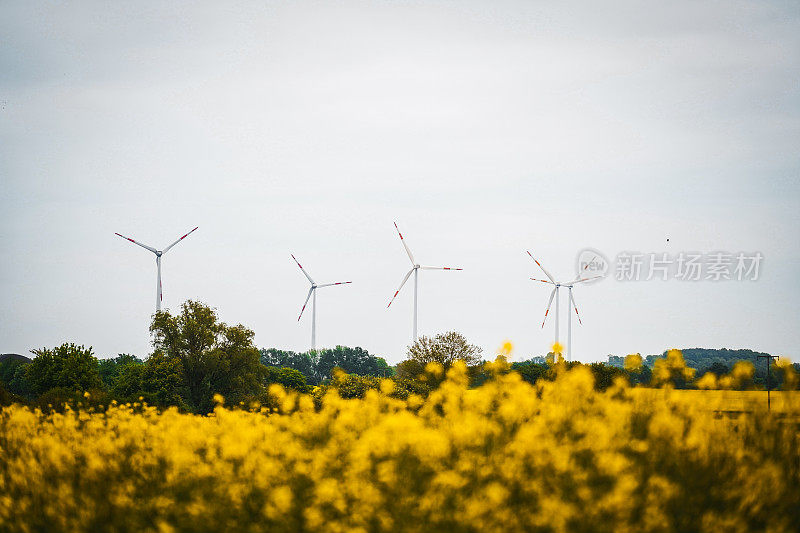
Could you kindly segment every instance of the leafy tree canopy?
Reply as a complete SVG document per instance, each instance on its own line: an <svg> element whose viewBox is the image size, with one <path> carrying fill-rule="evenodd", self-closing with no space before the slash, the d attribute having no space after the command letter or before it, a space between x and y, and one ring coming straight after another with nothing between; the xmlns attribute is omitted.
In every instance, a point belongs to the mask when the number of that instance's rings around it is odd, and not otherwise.
<svg viewBox="0 0 800 533"><path fill-rule="evenodd" d="M70 343L66 343L52 349L44 348L31 351L36 356L31 363L25 366L27 380L33 393L41 394L51 389L58 388L85 391L101 387L102 383L98 370L98 361L92 353L92 347L86 348Z"/></svg>
<svg viewBox="0 0 800 533"><path fill-rule="evenodd" d="M331 379L333 368L338 367L349 374L389 377L393 375L393 370L384 359L376 357L363 348L357 347L353 348L342 346L337 346L331 349L311 350L307 352L299 353L272 348L260 350L262 364L269 366L293 368L304 375L308 384L317 385L326 379Z"/></svg>
<svg viewBox="0 0 800 533"><path fill-rule="evenodd" d="M382 367L377 358L362 348L358 347L353 348L341 346L337 346L332 349L324 349L319 352L317 369L319 374L324 378L331 378L333 369L337 367L349 374L377 376L382 374Z"/></svg>
<svg viewBox="0 0 800 533"><path fill-rule="evenodd" d="M125 366L129 364L138 364L142 363L142 360L133 355L127 354L120 354L115 358L103 359L99 360L98 367L99 373L104 386L108 388L111 388Z"/></svg>
<svg viewBox="0 0 800 533"><path fill-rule="evenodd" d="M318 352L314 351L299 353L291 351L274 348L260 349L260 360L263 365L268 366L292 368L302 373L305 377L308 384L315 385L319 384L321 380L317 370L318 358Z"/></svg>
<svg viewBox="0 0 800 533"><path fill-rule="evenodd" d="M241 325L229 326L219 321L216 310L202 303L190 300L182 305L179 313L172 315L169 311L157 312L154 316L150 329L154 337L153 344L156 352L167 360L180 362L186 403L197 412L210 412L214 406L212 396L216 393L222 394L231 403L248 400L260 391L264 367L260 363L260 355L253 343L254 332Z"/></svg>
<svg viewBox="0 0 800 533"><path fill-rule="evenodd" d="M478 365L481 361L481 347L469 344L464 336L457 332L453 331L439 334L433 337L422 336L409 348L406 361L412 361L417 365L423 367L432 362L439 363L446 371L455 362L460 360L469 366Z"/></svg>
<svg viewBox="0 0 800 533"><path fill-rule="evenodd" d="M307 384L305 376L298 370L286 367L281 368L274 366L266 366L264 382L267 384L277 383L289 389L296 390L300 392L307 392L309 388Z"/></svg>

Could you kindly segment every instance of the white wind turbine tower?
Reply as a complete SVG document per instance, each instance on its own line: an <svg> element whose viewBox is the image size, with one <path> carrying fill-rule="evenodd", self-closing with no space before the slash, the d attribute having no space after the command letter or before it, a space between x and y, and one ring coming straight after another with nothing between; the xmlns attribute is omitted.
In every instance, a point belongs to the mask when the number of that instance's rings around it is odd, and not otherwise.
<svg viewBox="0 0 800 533"><path fill-rule="evenodd" d="M574 280L566 283L557 282L532 254L528 250L528 254L545 274L549 280L545 280L534 278L529 278L533 280L554 285L553 291L551 292L548 304L542 325L544 327L554 297L556 301L555 318L555 343L559 343L559 290L562 286L568 289L569 293L569 304L573 307L580 324L582 324L572 292L573 285L598 278L603 276L594 276L585 278L581 278L581 273L578 274ZM567 360L571 360L571 341L572 321L571 314L569 312L568 329ZM584 267L584 271L591 262L591 261Z"/></svg>
<svg viewBox="0 0 800 533"><path fill-rule="evenodd" d="M403 279L398 289L387 306L389 308L412 273L414 274L414 299L413 322L413 342L417 341L417 321L418 311L417 307L418 297L418 273L419 269L430 270L464 270L460 268L442 267L422 266L416 263L412 254L395 222L394 224L403 245L411 262L412 267Z"/></svg>
<svg viewBox="0 0 800 533"><path fill-rule="evenodd" d="M311 284L309 291L298 318L298 323L303 313L310 298L313 296L312 305L312 319L311 342L311 349L316 350L315 336L316 328L316 289L318 288L353 283L350 281L322 284L318 285L305 270L292 253L292 257Z"/></svg>
<svg viewBox="0 0 800 533"><path fill-rule="evenodd" d="M152 247L136 241L133 239L115 232L115 234L154 253L156 257L157 271L157 284L156 307L156 312L161 311L162 295L161 270L161 257L164 254L181 241L193 232L199 228L196 227L185 234L168 246L163 250L158 250Z"/></svg>

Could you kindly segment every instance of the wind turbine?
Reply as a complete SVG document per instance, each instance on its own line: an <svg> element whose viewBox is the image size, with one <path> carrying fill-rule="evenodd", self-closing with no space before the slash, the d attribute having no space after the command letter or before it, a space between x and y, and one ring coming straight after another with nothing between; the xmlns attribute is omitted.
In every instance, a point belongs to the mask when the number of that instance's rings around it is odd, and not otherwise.
<svg viewBox="0 0 800 533"><path fill-rule="evenodd" d="M582 324L572 292L573 286L580 283L601 277L603 276L594 276L585 278L581 278L581 272L571 281L566 283L558 282L550 274L528 250L528 254L545 274L549 280L545 280L534 278L529 278L533 280L554 285L553 291L551 292L548 304L542 325L544 327L554 297L556 301L555 318L555 343L559 343L559 290L562 286L568 289L569 293L569 304L573 307L580 324ZM571 340L572 322L571 313L569 313L568 324L567 360L571 360ZM584 267L584 271L591 262L591 261Z"/></svg>
<svg viewBox="0 0 800 533"><path fill-rule="evenodd" d="M303 313L310 298L313 296L312 307L312 321L311 344L311 349L316 350L315 340L316 322L316 289L318 288L353 283L350 281L322 284L318 285L305 270L292 253L292 257L311 284L309 291L298 318L298 323Z"/></svg>
<svg viewBox="0 0 800 533"><path fill-rule="evenodd" d="M115 232L115 234L156 254L157 274L157 284L156 307L156 312L161 311L162 295L161 270L161 257L164 254L181 241L193 232L199 228L196 227L185 234L168 246L163 250L158 250L152 247L136 241L133 239Z"/></svg>
<svg viewBox="0 0 800 533"><path fill-rule="evenodd" d="M398 227L395 221L394 224L403 245L411 262L412 267L403 279L398 289L387 306L389 308L413 272L414 275L414 300L413 323L413 342L417 341L417 320L418 312L417 308L418 296L418 272L420 269L429 270L464 270L461 268L422 266L417 264Z"/></svg>

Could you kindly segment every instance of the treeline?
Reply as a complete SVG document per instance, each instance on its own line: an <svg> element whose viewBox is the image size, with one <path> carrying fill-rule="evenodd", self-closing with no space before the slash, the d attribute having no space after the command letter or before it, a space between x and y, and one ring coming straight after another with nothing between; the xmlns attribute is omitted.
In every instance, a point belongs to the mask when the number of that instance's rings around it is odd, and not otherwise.
<svg viewBox="0 0 800 533"><path fill-rule="evenodd" d="M373 356L361 348L340 347L299 354L275 349L257 350L253 331L241 325L230 326L219 321L216 311L201 302L187 301L175 316L168 311L156 313L150 326L154 350L145 360L130 354L121 354L114 358L98 359L92 349L69 343L53 348L33 350L34 359L11 355L0 361L0 403L25 403L45 410L62 406L69 401L98 406L116 401L122 403L142 402L161 407L175 406L184 411L208 414L214 407L214 394L221 394L230 405L269 402L268 387L274 383L303 392L311 392L313 386L331 382L335 367L356 375L390 377L394 372L384 359Z"/></svg>
<svg viewBox="0 0 800 533"><path fill-rule="evenodd" d="M339 368L347 373L365 376L393 377L395 371L383 358L372 355L366 350L359 347L353 348L340 346L334 348L309 351L300 353L272 348L259 350L261 363L268 367L287 368L296 370L302 374L307 384L311 386L316 386L331 378L334 368Z"/></svg>
<svg viewBox="0 0 800 533"><path fill-rule="evenodd" d="M444 374L457 360L467 364L470 386L478 387L499 373L517 372L523 380L533 384L540 380L554 380L560 367L582 366L579 362L563 362L557 353L507 365L502 356L510 356L510 345L501 350L501 366L483 360L481 350L455 331L420 339L408 349L405 360L393 367L361 348L342 347L300 353L272 348L259 350L253 343L254 332L241 325L230 326L220 321L215 310L199 302L187 301L175 315L167 311L155 313L150 327L154 351L145 359L125 353L109 359L98 359L90 348L67 343L57 347L33 350L33 360L14 355L0 361L0 404L23 403L45 410L62 408L66 402L77 402L98 408L112 402L129 403L143 402L160 407L174 406L184 411L205 414L214 409L216 395L223 395L226 405L264 406L275 400L269 393L272 384L312 395L317 402L333 387L344 398L362 397L372 388L405 400L412 394L424 397L444 379ZM598 390L605 390L620 378L634 385L672 386L676 388L765 388L751 362L728 364L745 351L731 351L730 358L720 359L717 350L686 350L688 360L677 349L645 360L638 353L604 363L588 364ZM773 362L771 389L794 387L791 377L800 366ZM691 364L709 364L698 372Z"/></svg>
<svg viewBox="0 0 800 533"><path fill-rule="evenodd" d="M706 373L712 373L717 378L730 374L738 363L749 363L753 365L753 373L751 381L752 388L764 388L779 389L783 387L785 373L779 369L774 361L770 364L770 373L767 372L766 358L769 354L746 349L731 349L685 348L680 350L686 366L695 370L695 378L699 381ZM643 358L643 365L652 371L658 360L666 360L669 352L665 350L662 354L648 355ZM623 369L625 357L608 355L608 365ZM793 363L795 371L800 372L800 363ZM679 387L684 388L691 383L679 383Z"/></svg>

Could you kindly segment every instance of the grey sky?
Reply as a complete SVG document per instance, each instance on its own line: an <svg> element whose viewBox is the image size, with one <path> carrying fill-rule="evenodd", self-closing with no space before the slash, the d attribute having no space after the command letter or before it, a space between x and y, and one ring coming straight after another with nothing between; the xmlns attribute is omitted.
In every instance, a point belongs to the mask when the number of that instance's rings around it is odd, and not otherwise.
<svg viewBox="0 0 800 533"><path fill-rule="evenodd" d="M526 279L541 274L524 252L530 248L557 277L573 276L576 253L588 245L613 258L618 252L761 251L765 257L759 282L620 282L610 279L574 291L585 325L574 330L574 354L583 361L632 352L655 353L672 346L751 348L798 358L800 187L800 8L796 2L565 2L389 2L249 3L194 2L17 2L0 4L0 352L20 352L70 341L94 346L101 358L122 352L149 353L148 321L156 298L153 255L114 236L115 230L161 248L196 225L201 228L163 258L164 305L172 310L189 297L217 306L223 320L253 327L258 345L303 350L309 346L310 321L296 322L308 285L288 254L292 251L319 282L352 279L352 285L322 289L318 295L318 346L358 345L397 363L411 337L412 290L407 286L389 310L385 307L409 266L391 221L396 220L421 264L461 266L465 271L420 273L420 331L428 334L456 328L491 354L506 338L515 342L517 359L546 352L552 340L552 325L540 328L549 290Z"/></svg>

